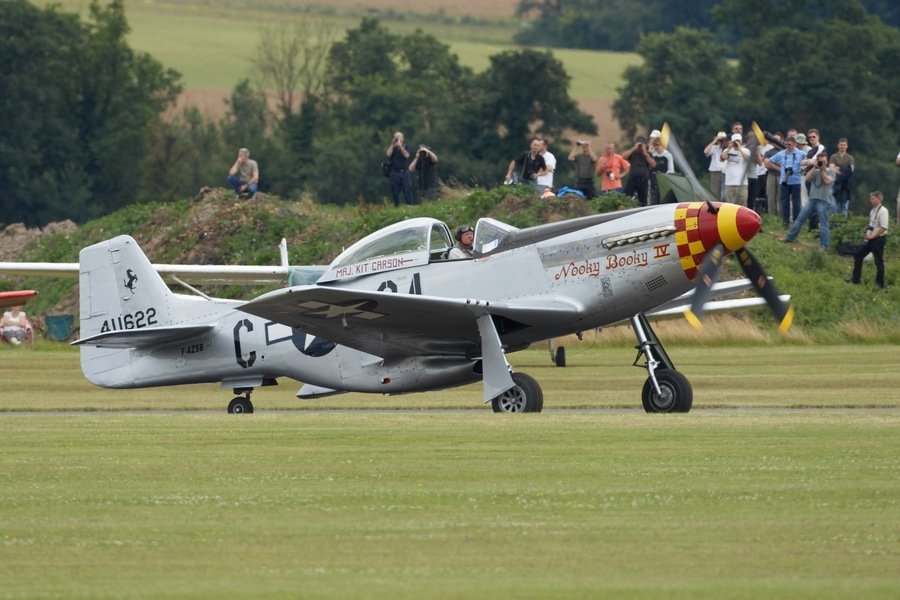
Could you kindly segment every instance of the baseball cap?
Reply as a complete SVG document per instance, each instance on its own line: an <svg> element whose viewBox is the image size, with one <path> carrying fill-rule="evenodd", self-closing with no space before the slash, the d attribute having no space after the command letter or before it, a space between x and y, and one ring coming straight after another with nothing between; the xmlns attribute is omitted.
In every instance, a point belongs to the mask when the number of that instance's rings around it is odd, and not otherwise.
<svg viewBox="0 0 900 600"><path fill-rule="evenodd" d="M736 141L742 141L742 135L738 133L734 133L731 137L731 141L735 142Z"/></svg>
<svg viewBox="0 0 900 600"><path fill-rule="evenodd" d="M796 141L797 143L802 145L807 143L807 139L805 134L799 132L796 136Z"/></svg>
<svg viewBox="0 0 900 600"><path fill-rule="evenodd" d="M659 138L661 137L661 133L659 130L655 129L651 131L649 136L651 139L654 138Z"/></svg>

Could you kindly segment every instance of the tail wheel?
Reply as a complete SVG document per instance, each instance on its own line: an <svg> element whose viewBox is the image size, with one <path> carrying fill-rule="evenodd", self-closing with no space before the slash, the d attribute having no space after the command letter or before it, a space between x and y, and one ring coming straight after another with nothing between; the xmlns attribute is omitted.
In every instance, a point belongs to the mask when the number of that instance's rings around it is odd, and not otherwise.
<svg viewBox="0 0 900 600"><path fill-rule="evenodd" d="M678 371L671 369L659 369L655 374L661 393L657 393L650 378L645 382L642 393L642 401L643 407L647 413L689 412L692 405L692 388L686 377Z"/></svg>
<svg viewBox="0 0 900 600"><path fill-rule="evenodd" d="M525 373L512 373L514 387L492 399L492 409L496 413L542 412L543 398L541 387L535 379Z"/></svg>

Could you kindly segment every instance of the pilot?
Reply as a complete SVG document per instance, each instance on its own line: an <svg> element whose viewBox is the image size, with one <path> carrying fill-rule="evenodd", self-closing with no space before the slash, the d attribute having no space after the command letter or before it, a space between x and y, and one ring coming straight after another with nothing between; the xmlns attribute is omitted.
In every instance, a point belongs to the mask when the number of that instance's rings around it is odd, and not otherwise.
<svg viewBox="0 0 900 600"><path fill-rule="evenodd" d="M455 238L457 242L448 254L448 259L455 260L469 258L473 258L473 252L474 230L468 225L462 225L456 229Z"/></svg>

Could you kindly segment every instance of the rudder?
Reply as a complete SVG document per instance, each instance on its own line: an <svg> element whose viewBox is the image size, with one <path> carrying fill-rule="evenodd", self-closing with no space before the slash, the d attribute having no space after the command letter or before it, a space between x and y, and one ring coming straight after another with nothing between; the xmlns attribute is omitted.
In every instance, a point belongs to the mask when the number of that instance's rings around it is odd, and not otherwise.
<svg viewBox="0 0 900 600"><path fill-rule="evenodd" d="M80 325L82 338L102 333L161 326L171 323L170 307L173 295L132 236L122 235L82 249L79 256L80 286Z"/></svg>

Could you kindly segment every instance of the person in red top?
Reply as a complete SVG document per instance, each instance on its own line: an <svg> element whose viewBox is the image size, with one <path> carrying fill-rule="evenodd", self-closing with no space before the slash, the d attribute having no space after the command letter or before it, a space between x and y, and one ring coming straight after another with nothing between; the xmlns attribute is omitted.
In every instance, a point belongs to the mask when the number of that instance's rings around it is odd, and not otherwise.
<svg viewBox="0 0 900 600"><path fill-rule="evenodd" d="M630 163L615 151L615 145L611 142L606 144L604 154L597 160L597 172L601 180L601 195L607 194L611 192L617 192L622 193L623 189L622 179L626 176L630 167Z"/></svg>

